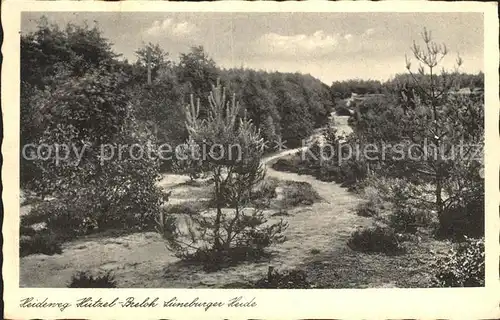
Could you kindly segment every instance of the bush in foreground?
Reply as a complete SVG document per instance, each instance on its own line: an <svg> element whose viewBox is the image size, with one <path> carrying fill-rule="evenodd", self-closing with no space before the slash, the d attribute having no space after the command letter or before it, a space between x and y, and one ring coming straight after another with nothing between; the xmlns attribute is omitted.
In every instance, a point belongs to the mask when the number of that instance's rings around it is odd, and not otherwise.
<svg viewBox="0 0 500 320"><path fill-rule="evenodd" d="M295 156L292 158L286 158L278 159L272 166L273 169L278 171L291 172L297 172L297 168L299 165L299 160L298 162L299 157Z"/></svg>
<svg viewBox="0 0 500 320"><path fill-rule="evenodd" d="M267 277L262 278L254 283L254 288L271 289L304 289L311 288L311 283L307 279L306 273L302 270L291 270L283 272L276 271L270 266Z"/></svg>
<svg viewBox="0 0 500 320"><path fill-rule="evenodd" d="M376 252L388 254L399 254L404 252L404 248L401 246L397 235L392 228L379 226L377 225L372 227L363 229L359 229L353 232L348 242L348 245L352 250L364 252Z"/></svg>
<svg viewBox="0 0 500 320"><path fill-rule="evenodd" d="M21 236L20 241L20 256L23 257L28 255L35 254L39 253L49 255L62 254L61 243L57 236L53 233L45 230L38 232L34 232L34 234L30 236Z"/></svg>
<svg viewBox="0 0 500 320"><path fill-rule="evenodd" d="M252 192L250 196L253 207L264 209L269 208L271 200L277 196L276 188L278 187L279 183L278 179L274 178L265 178Z"/></svg>
<svg viewBox="0 0 500 320"><path fill-rule="evenodd" d="M240 281L228 283L221 287L225 289L306 289L316 287L309 282L305 271L298 269L291 270L282 272L276 271L273 267L269 267L268 274L255 282L247 281Z"/></svg>
<svg viewBox="0 0 500 320"><path fill-rule="evenodd" d="M363 217L375 217L379 215L379 211L377 210L378 208L373 205L373 203L369 202L364 202L359 204L356 209L356 214Z"/></svg>
<svg viewBox="0 0 500 320"><path fill-rule="evenodd" d="M462 238L465 236L475 238L481 238L484 234L484 219L485 215L484 206L484 193L479 194L475 193L462 197L462 201L457 201L449 205L443 213L441 219L440 228L438 231L438 236L452 238Z"/></svg>
<svg viewBox="0 0 500 320"><path fill-rule="evenodd" d="M117 287L115 278L114 278L113 274L109 271L104 274L100 275L93 275L87 271L80 271L73 275L69 284L68 283L68 288L115 288Z"/></svg>
<svg viewBox="0 0 500 320"><path fill-rule="evenodd" d="M242 262L258 262L268 258L271 255L263 249L265 248L247 245L249 246L240 245L242 246L233 247L222 251L218 251L208 248L201 248L191 254L187 254L181 257L185 262L200 265L202 265L205 272L212 272L236 265Z"/></svg>
<svg viewBox="0 0 500 320"><path fill-rule="evenodd" d="M305 182L290 181L286 181L284 187L284 201L286 207L292 207L300 205L311 205L322 198L319 195L309 183Z"/></svg>
<svg viewBox="0 0 500 320"><path fill-rule="evenodd" d="M436 264L437 271L435 275L435 283L441 287L481 287L485 285L485 259L484 238L479 239L467 238L464 242L459 244L456 249L454 248L450 250L448 256L439 260Z"/></svg>

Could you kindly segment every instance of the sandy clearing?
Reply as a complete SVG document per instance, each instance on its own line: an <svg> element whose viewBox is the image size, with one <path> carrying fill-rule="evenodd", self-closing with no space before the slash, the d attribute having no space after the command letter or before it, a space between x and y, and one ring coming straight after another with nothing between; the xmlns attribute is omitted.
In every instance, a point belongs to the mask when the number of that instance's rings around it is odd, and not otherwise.
<svg viewBox="0 0 500 320"><path fill-rule="evenodd" d="M331 252L338 248L345 248L347 237L356 227L369 224L370 219L357 216L354 210L360 199L337 184L320 181L311 176L275 171L269 165L278 158L301 151L301 148L272 155L262 161L268 165L267 175L282 180L309 182L324 200L311 205L288 210L289 216L284 217L289 226L285 233L287 241L271 248L272 256L269 260L242 264L237 266L210 273L203 272L200 267L185 265L170 252L159 235L151 232L115 237L81 239L65 244L61 255L48 256L39 254L20 258L20 287L65 287L75 271L86 270L95 272L113 270L119 287L142 288L180 287L186 288L201 287L218 287L228 283L255 280L266 274L268 266L273 266L281 270L301 267L313 257L312 250L319 252ZM159 184L167 191L172 191L171 203L195 199L203 199L206 195L206 188L187 185L188 177L180 175L165 175ZM343 118L344 123L335 123L340 126L347 126L347 120Z"/></svg>
<svg viewBox="0 0 500 320"><path fill-rule="evenodd" d="M49 256L38 254L21 258L20 283L21 287L64 287L70 280L71 276L75 271L88 270L95 272L112 270L116 277L119 287L151 288L156 287L217 287L228 283L255 280L264 275L270 265L282 269L298 268L310 259L312 249L323 252L332 250L334 246L344 246L348 235L359 225L365 224L368 220L354 214L353 209L360 200L351 193L335 184L318 181L312 177L280 172L268 168L268 175L279 179L310 182L324 200L307 207L300 207L287 211L291 216L284 217L289 226L285 233L287 241L271 248L273 255L270 260L257 263L248 263L211 273L203 273L199 267L183 265L166 247L160 236L155 233L139 233L125 236L104 238L82 239L65 244L62 255Z"/></svg>

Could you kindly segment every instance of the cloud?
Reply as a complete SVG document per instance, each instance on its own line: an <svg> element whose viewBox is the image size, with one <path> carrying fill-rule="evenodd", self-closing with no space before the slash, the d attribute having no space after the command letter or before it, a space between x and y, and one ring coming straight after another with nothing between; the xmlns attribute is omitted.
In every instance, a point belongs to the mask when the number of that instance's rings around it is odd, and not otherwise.
<svg viewBox="0 0 500 320"><path fill-rule="evenodd" d="M347 39L339 34L326 34L323 30L319 30L309 35L304 34L290 35L282 35L275 33L268 33L263 35L257 39L257 47L259 51L264 53L295 56L296 55L323 55L332 52L336 50L340 42Z"/></svg>
<svg viewBox="0 0 500 320"><path fill-rule="evenodd" d="M157 37L158 36L165 35L176 38L183 38L191 36L195 34L198 29L195 25L188 22L175 22L173 19L169 18L162 21L154 21L151 27L145 30L145 34L151 36Z"/></svg>

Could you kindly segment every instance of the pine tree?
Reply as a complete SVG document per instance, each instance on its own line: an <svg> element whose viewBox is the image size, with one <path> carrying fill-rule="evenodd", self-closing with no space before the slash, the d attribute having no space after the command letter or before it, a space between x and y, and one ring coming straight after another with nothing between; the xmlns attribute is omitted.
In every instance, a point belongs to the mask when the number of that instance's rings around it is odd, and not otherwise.
<svg viewBox="0 0 500 320"><path fill-rule="evenodd" d="M484 114L482 99L456 96L452 92L460 86L460 75L457 70L462 64L462 60L459 55L456 61L456 69L450 74L443 69L439 74L436 70L448 51L445 45L439 45L433 41L430 31L424 29L422 36L424 44L423 48L414 42L412 49L413 56L420 62L417 75L411 71L411 64L408 58L406 67L414 83L416 95L411 100L407 95L404 102L407 106L401 120L406 137L419 148L419 153L424 156L422 161L416 161L414 168L414 175L425 177L434 187L434 194L433 205L439 219L441 231L445 233L449 233L449 222L458 218L448 217L450 211L463 211L469 205L464 203L465 199L469 199L470 203L474 202L473 209L474 213L466 213L466 215L472 215L471 219L476 219L474 224L482 222L482 199L484 195L483 182L479 175L479 170L482 166L482 160L474 156L475 151L483 144L484 130L483 126Z"/></svg>
<svg viewBox="0 0 500 320"><path fill-rule="evenodd" d="M183 234L177 226L171 224L162 230L169 246L176 251L179 256L184 258L203 257L205 262L210 262L213 268L219 268L226 262L233 262L262 254L265 247L274 242L285 240L281 233L287 225L282 221L269 225L262 211L250 207L252 192L265 176L265 169L261 161L264 141L259 132L248 118L233 95L230 101L226 101L225 89L217 82L208 98L207 118L200 117L200 101L191 97L190 104L186 106L186 126L189 133L189 144L193 149L188 154L199 161L190 161L194 166L212 181L214 215L203 211L189 217L188 230Z"/></svg>

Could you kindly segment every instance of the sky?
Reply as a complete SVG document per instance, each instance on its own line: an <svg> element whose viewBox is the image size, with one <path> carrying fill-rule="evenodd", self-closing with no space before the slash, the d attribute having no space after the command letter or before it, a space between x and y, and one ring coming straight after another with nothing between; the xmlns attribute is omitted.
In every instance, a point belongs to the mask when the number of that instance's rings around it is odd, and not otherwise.
<svg viewBox="0 0 500 320"><path fill-rule="evenodd" d="M271 71L294 72L310 74L328 84L334 81L350 79L364 79L387 80L396 74L405 72L405 55L412 56L410 49L413 42L421 43L421 33L424 27L431 31L435 42L445 43L449 51L443 62L444 68L453 68L458 53L464 62L461 68L463 72L476 73L483 70L483 13L361 13L357 12L341 13L234 13L184 12L180 13L134 12L107 13L99 12L24 12L22 18L21 32L25 34L36 29L38 19L44 14L50 22L64 26L68 23L97 25L113 45L114 51L130 61L136 61L134 52L145 43L157 43L167 52L172 60L178 60L179 54L188 52L192 46L202 45L219 66L224 68L243 67ZM414 70L419 64L412 58Z"/></svg>

